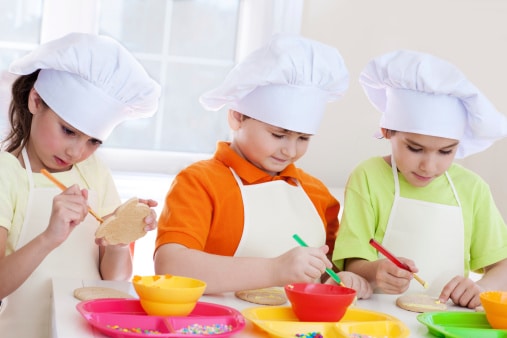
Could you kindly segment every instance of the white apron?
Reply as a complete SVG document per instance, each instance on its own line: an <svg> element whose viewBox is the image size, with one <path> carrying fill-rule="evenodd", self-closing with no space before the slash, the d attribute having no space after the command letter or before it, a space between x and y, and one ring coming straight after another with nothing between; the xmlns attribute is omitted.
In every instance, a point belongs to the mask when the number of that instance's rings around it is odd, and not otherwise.
<svg viewBox="0 0 507 338"><path fill-rule="evenodd" d="M244 208L244 227L242 237L235 253L236 257L276 257L299 245L292 236L296 232L310 247L319 247L325 244L326 232L322 220L308 196L300 185L294 186L282 180L250 185L244 185L236 173L230 168L241 190Z"/></svg>
<svg viewBox="0 0 507 338"><path fill-rule="evenodd" d="M395 197L384 237L382 242L384 246L396 256L408 258L414 261L419 269L418 275L430 285L426 291L416 280L412 281L408 291L420 293L427 293L433 296L438 297L446 283L457 275L464 276L464 225L460 201L451 179L447 172L445 174L459 206L451 206L401 197L397 168L393 157L391 158L395 187Z"/></svg>
<svg viewBox="0 0 507 338"><path fill-rule="evenodd" d="M56 277L87 279L101 279L98 267L99 248L94 244L94 233L99 223L89 214L83 222L74 229L65 242L51 252L21 286L7 297L7 305L0 317L0 337L13 337L42 338L51 336L51 278ZM25 151L23 149L23 156L30 186L30 190L25 219L16 248L16 250L22 247L46 229L52 208L53 197L62 191L56 188L35 188L30 163ZM93 208L96 203L96 192L89 191L88 204Z"/></svg>

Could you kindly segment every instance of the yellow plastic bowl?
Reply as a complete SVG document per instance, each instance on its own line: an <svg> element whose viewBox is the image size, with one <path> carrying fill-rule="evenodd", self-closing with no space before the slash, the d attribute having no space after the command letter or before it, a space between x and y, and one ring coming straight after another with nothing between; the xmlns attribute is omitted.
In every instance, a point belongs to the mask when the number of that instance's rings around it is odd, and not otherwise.
<svg viewBox="0 0 507 338"><path fill-rule="evenodd" d="M492 328L497 329L507 329L507 291L485 291L480 294L480 299L486 315L488 321Z"/></svg>
<svg viewBox="0 0 507 338"><path fill-rule="evenodd" d="M132 280L133 285L136 292L139 297L141 305L148 315L168 316L186 316L193 310L197 302L204 292L206 287L206 283L200 280L187 277L167 275L139 276L135 275Z"/></svg>
<svg viewBox="0 0 507 338"><path fill-rule="evenodd" d="M157 302L146 300L140 299L141 305L146 313L150 315L163 316L185 316L191 313L196 306L196 302L184 303L179 304L173 303L167 303Z"/></svg>

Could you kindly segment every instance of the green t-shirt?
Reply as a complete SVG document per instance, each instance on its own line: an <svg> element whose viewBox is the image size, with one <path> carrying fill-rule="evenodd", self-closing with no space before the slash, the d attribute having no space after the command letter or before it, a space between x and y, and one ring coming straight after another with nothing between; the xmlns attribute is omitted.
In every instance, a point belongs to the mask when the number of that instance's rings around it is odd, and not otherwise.
<svg viewBox="0 0 507 338"><path fill-rule="evenodd" d="M372 261L378 259L378 252L368 243L371 237L382 243L394 198L394 181L391 166L381 157L376 157L365 161L355 168L348 180L346 187L343 214L333 254L333 261L339 269L343 269L345 258L360 258ZM447 171L454 185L461 204L464 223L464 250L464 267L467 275L470 270L478 271L507 257L507 227L495 204L488 185L475 173L457 164L453 164ZM400 196L425 201L450 205L458 205L446 176L442 175L425 187L415 187L409 184L401 174L399 174L400 188Z"/></svg>

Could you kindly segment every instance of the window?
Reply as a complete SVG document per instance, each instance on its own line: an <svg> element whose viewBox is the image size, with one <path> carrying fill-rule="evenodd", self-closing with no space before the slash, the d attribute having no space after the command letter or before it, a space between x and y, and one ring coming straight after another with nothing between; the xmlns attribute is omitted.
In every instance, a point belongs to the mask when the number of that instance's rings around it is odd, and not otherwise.
<svg viewBox="0 0 507 338"><path fill-rule="evenodd" d="M128 121L117 127L101 149L113 170L151 171L175 173L188 163L214 152L217 141L227 139L229 134L225 110L214 112L205 111L198 102L199 95L219 84L237 60L266 41L275 32L299 32L302 0L272 1L268 0L97 0L20 0L13 2L3 2L0 6L2 19L0 23L0 70L0 133L8 128L5 120L10 94L10 86L13 76L5 72L11 61L37 46L40 41L47 41L72 31L83 31L109 35L123 43L139 60L151 76L161 84L163 89L158 113L152 118ZM152 158L152 163L140 159L144 157ZM143 167L143 163L150 163L148 167Z"/></svg>
<svg viewBox="0 0 507 338"><path fill-rule="evenodd" d="M7 112L10 99L10 86L14 78L14 76L6 71L10 62L24 54L29 50L37 46L39 41L41 25L42 0L22 0L18 1L4 1L0 2L0 137L3 137L8 127L7 116Z"/></svg>
<svg viewBox="0 0 507 338"><path fill-rule="evenodd" d="M213 152L217 139L225 139L229 135L224 112L212 113L203 110L198 101L198 96L218 83L234 65L239 9L239 0L178 0L174 1L158 0L145 1L133 0L101 0L99 33L111 36L122 42L143 64L148 71L162 86L163 90L159 111L153 118L125 122L116 129L106 143L108 147L153 150L163 150L181 152Z"/></svg>

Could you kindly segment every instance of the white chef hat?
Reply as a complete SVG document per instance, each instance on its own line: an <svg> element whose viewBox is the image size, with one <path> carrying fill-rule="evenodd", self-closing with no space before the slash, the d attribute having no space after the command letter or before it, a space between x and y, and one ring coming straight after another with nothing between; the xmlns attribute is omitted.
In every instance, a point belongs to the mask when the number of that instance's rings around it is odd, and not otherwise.
<svg viewBox="0 0 507 338"><path fill-rule="evenodd" d="M52 110L68 123L82 132L100 140L105 140L118 124L128 119L151 117L157 110L161 88L146 72L137 60L121 45L110 37L81 33L71 33L63 37L43 44L30 53L12 63L9 71L16 74L25 75L41 69L34 86L39 94Z"/></svg>
<svg viewBox="0 0 507 338"><path fill-rule="evenodd" d="M507 135L507 117L498 111L488 99L454 66L448 62L431 55L409 50L399 50L379 56L370 61L360 75L360 82L369 100L382 114L380 127L393 130L456 139L460 141L456 154L456 158L462 158L486 149L497 140Z"/></svg>
<svg viewBox="0 0 507 338"><path fill-rule="evenodd" d="M309 134L315 134L319 126L327 102L339 99L348 88L349 80L348 71L338 50L325 44L295 35L283 34L276 34L267 45L253 52L232 69L224 81L219 87L201 95L200 101L204 108L216 111L225 106L266 123L289 130Z"/></svg>

